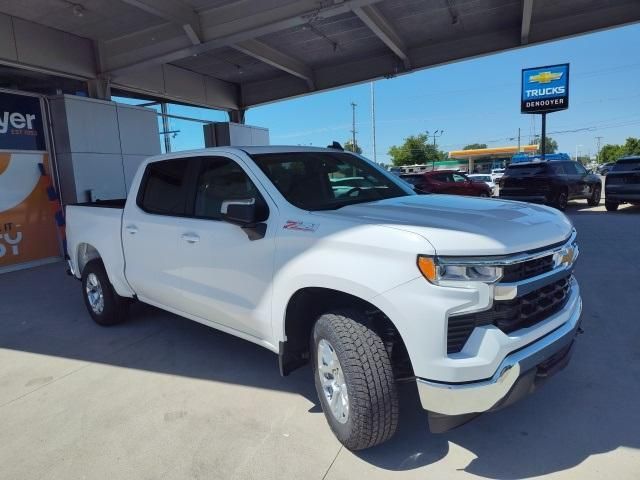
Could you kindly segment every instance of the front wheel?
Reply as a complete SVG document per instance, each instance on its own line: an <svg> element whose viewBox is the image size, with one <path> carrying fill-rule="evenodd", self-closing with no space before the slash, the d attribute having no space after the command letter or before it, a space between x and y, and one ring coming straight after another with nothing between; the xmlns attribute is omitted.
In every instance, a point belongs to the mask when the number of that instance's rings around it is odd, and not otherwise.
<svg viewBox="0 0 640 480"><path fill-rule="evenodd" d="M591 196L587 199L589 207L590 206L598 206L600 202L601 196L601 187L597 186L595 186Z"/></svg>
<svg viewBox="0 0 640 480"><path fill-rule="evenodd" d="M380 444L391 438L397 429L398 417L398 399L391 361L384 344L379 335L369 327L366 316L354 310L345 310L322 315L315 324L312 337L313 367L316 389L326 418L332 430L340 442L350 450L360 450Z"/></svg>
<svg viewBox="0 0 640 480"><path fill-rule="evenodd" d="M87 263L82 272L82 287L85 304L90 315L97 324L105 326L117 324L125 320L128 315L129 299L119 296L115 291L109 280L103 264L101 260L96 259Z"/></svg>

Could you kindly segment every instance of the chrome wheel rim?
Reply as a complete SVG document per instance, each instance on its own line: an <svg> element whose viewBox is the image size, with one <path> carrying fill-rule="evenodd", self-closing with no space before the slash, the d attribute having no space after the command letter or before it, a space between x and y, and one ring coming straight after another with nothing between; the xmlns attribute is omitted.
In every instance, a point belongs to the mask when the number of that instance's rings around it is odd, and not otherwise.
<svg viewBox="0 0 640 480"><path fill-rule="evenodd" d="M101 284L98 278L94 273L90 273L87 277L86 286L86 293L89 304L93 312L97 314L102 314L104 307L104 296Z"/></svg>
<svg viewBox="0 0 640 480"><path fill-rule="evenodd" d="M318 344L317 359L317 369L323 393L332 414L337 421L341 423L346 423L349 415L349 401L346 383L343 370L333 347L327 340L321 339Z"/></svg>

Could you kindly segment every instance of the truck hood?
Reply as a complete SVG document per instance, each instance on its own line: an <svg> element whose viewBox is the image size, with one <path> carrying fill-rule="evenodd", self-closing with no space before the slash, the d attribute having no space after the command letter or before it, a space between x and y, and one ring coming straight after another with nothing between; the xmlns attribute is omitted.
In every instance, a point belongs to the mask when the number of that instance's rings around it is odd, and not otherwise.
<svg viewBox="0 0 640 480"><path fill-rule="evenodd" d="M373 224L400 229L420 235L432 245L438 255L503 255L536 249L565 241L571 234L573 227L566 215L552 208L527 203L503 200L432 194L401 197L348 206L334 211L318 212L318 215L335 217L360 223Z"/></svg>

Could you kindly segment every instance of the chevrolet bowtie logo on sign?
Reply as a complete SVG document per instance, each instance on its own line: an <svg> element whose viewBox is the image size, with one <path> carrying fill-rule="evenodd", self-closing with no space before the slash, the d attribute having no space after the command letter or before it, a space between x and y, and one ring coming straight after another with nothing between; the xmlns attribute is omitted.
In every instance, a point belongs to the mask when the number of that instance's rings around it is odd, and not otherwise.
<svg viewBox="0 0 640 480"><path fill-rule="evenodd" d="M531 68L522 70L522 80L521 113L545 113L567 109L569 98L569 64L563 64L550 66Z"/></svg>
<svg viewBox="0 0 640 480"><path fill-rule="evenodd" d="M529 81L532 83L539 83L546 84L552 82L550 81L558 80L562 78L563 72L555 72L545 71L529 77Z"/></svg>

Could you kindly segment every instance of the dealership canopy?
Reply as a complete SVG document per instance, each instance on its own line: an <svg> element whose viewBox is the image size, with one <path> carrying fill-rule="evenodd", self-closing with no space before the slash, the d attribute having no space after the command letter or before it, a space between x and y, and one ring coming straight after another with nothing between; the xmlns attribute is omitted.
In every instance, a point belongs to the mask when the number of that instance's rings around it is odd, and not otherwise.
<svg viewBox="0 0 640 480"><path fill-rule="evenodd" d="M68 90L83 85L92 97L107 98L112 94L141 96L234 111L269 102L379 78L395 76L430 66L640 21L640 3L636 0L444 0L234 0L32 0L0 2L0 88L50 86Z"/></svg>

